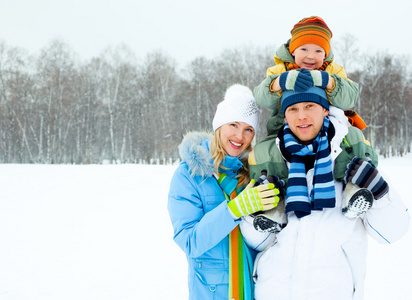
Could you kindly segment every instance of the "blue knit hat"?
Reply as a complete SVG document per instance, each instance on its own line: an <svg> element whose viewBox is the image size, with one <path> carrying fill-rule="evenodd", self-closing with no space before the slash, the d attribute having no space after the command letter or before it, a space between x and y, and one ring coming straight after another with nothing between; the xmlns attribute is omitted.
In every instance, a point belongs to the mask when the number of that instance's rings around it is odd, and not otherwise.
<svg viewBox="0 0 412 300"><path fill-rule="evenodd" d="M286 109L291 105L302 102L312 102L316 103L320 105L329 111L329 101L326 94L325 90L321 88L317 87L312 87L303 92L298 92L291 90L287 90L283 91L281 99L281 108L284 115Z"/></svg>

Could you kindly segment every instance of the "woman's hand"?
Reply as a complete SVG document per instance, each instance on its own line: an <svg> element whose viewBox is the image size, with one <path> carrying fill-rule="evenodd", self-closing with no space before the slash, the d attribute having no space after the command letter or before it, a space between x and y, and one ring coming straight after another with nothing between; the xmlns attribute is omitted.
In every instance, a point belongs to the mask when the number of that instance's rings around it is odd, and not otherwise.
<svg viewBox="0 0 412 300"><path fill-rule="evenodd" d="M275 185L273 183L269 183L250 188L251 184L248 185L237 197L232 200L228 201L228 207L229 211L234 219L237 219L243 216L252 214L258 211L262 211L270 209L276 207L279 201L278 193L279 195L279 189L275 189ZM251 183L253 182L252 187L254 183L252 179Z"/></svg>

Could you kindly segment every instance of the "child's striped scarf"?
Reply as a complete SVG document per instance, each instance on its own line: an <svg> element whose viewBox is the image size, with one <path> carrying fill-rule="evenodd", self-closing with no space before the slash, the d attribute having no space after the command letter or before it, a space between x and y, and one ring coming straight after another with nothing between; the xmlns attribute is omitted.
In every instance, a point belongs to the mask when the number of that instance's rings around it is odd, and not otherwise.
<svg viewBox="0 0 412 300"><path fill-rule="evenodd" d="M303 145L298 142L286 122L284 129L284 137L285 149L292 154L288 179L288 183L286 199L286 212L295 211L296 216L300 218L310 214L312 209L317 210L324 208L328 208L335 207L335 191L334 180L332 170L332 164L327 133L330 124L328 118L324 118L323 126L320 132L314 141L308 145ZM310 197L308 195L308 190L307 186L305 165L303 156L315 155L313 186Z"/></svg>
<svg viewBox="0 0 412 300"><path fill-rule="evenodd" d="M252 280L253 264L252 258L248 248L243 240L239 227L238 225L229 235L229 292L228 299L241 300L251 300L253 295L253 284ZM243 190L242 179L231 178L222 173L218 177L218 182L222 189L227 200L233 199Z"/></svg>

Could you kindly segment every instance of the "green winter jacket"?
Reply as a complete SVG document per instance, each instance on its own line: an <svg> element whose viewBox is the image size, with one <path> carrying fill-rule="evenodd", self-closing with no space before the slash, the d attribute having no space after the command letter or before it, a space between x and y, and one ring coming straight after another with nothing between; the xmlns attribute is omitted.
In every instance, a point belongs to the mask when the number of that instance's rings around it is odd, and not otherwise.
<svg viewBox="0 0 412 300"><path fill-rule="evenodd" d="M289 170L281 153L276 142L277 135L272 135L267 137L257 144L249 156L250 178L257 180L261 175L261 170L267 170L267 175L277 175L287 183L288 175ZM378 156L371 146L370 142L365 139L360 129L350 126L348 128L348 132L340 144L341 152L335 159L334 174L334 178L339 181L342 181L345 175L347 164L351 162L352 158L355 156L359 157L365 160L371 159L375 166L378 167Z"/></svg>
<svg viewBox="0 0 412 300"><path fill-rule="evenodd" d="M271 92L269 88L273 80L274 80L282 73L286 71L284 62L294 62L294 58L289 52L289 40L287 43L282 45L276 52L274 58L276 65L267 69L267 78L262 81L254 90L254 96L258 104L262 107L272 110L271 116L267 123L267 127L268 135L277 134L279 129L284 123L284 117L280 109L280 102L281 92ZM327 72L334 78L335 86L333 90L326 91L330 102L333 105L343 110L349 110L355 106L359 93L359 85L347 78L346 72L342 66L333 63L334 55L332 49L325 61L329 62L329 64L325 70Z"/></svg>

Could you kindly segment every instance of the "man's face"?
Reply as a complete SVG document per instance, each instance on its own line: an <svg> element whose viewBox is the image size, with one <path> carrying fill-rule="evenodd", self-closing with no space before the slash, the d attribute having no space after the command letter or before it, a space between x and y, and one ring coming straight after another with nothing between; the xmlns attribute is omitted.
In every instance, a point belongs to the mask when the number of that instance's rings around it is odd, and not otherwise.
<svg viewBox="0 0 412 300"><path fill-rule="evenodd" d="M328 115L328 111L320 105L313 102L301 102L292 105L287 108L285 112L285 120L288 124L291 130L302 144L308 144L317 137L323 125L324 117Z"/></svg>

